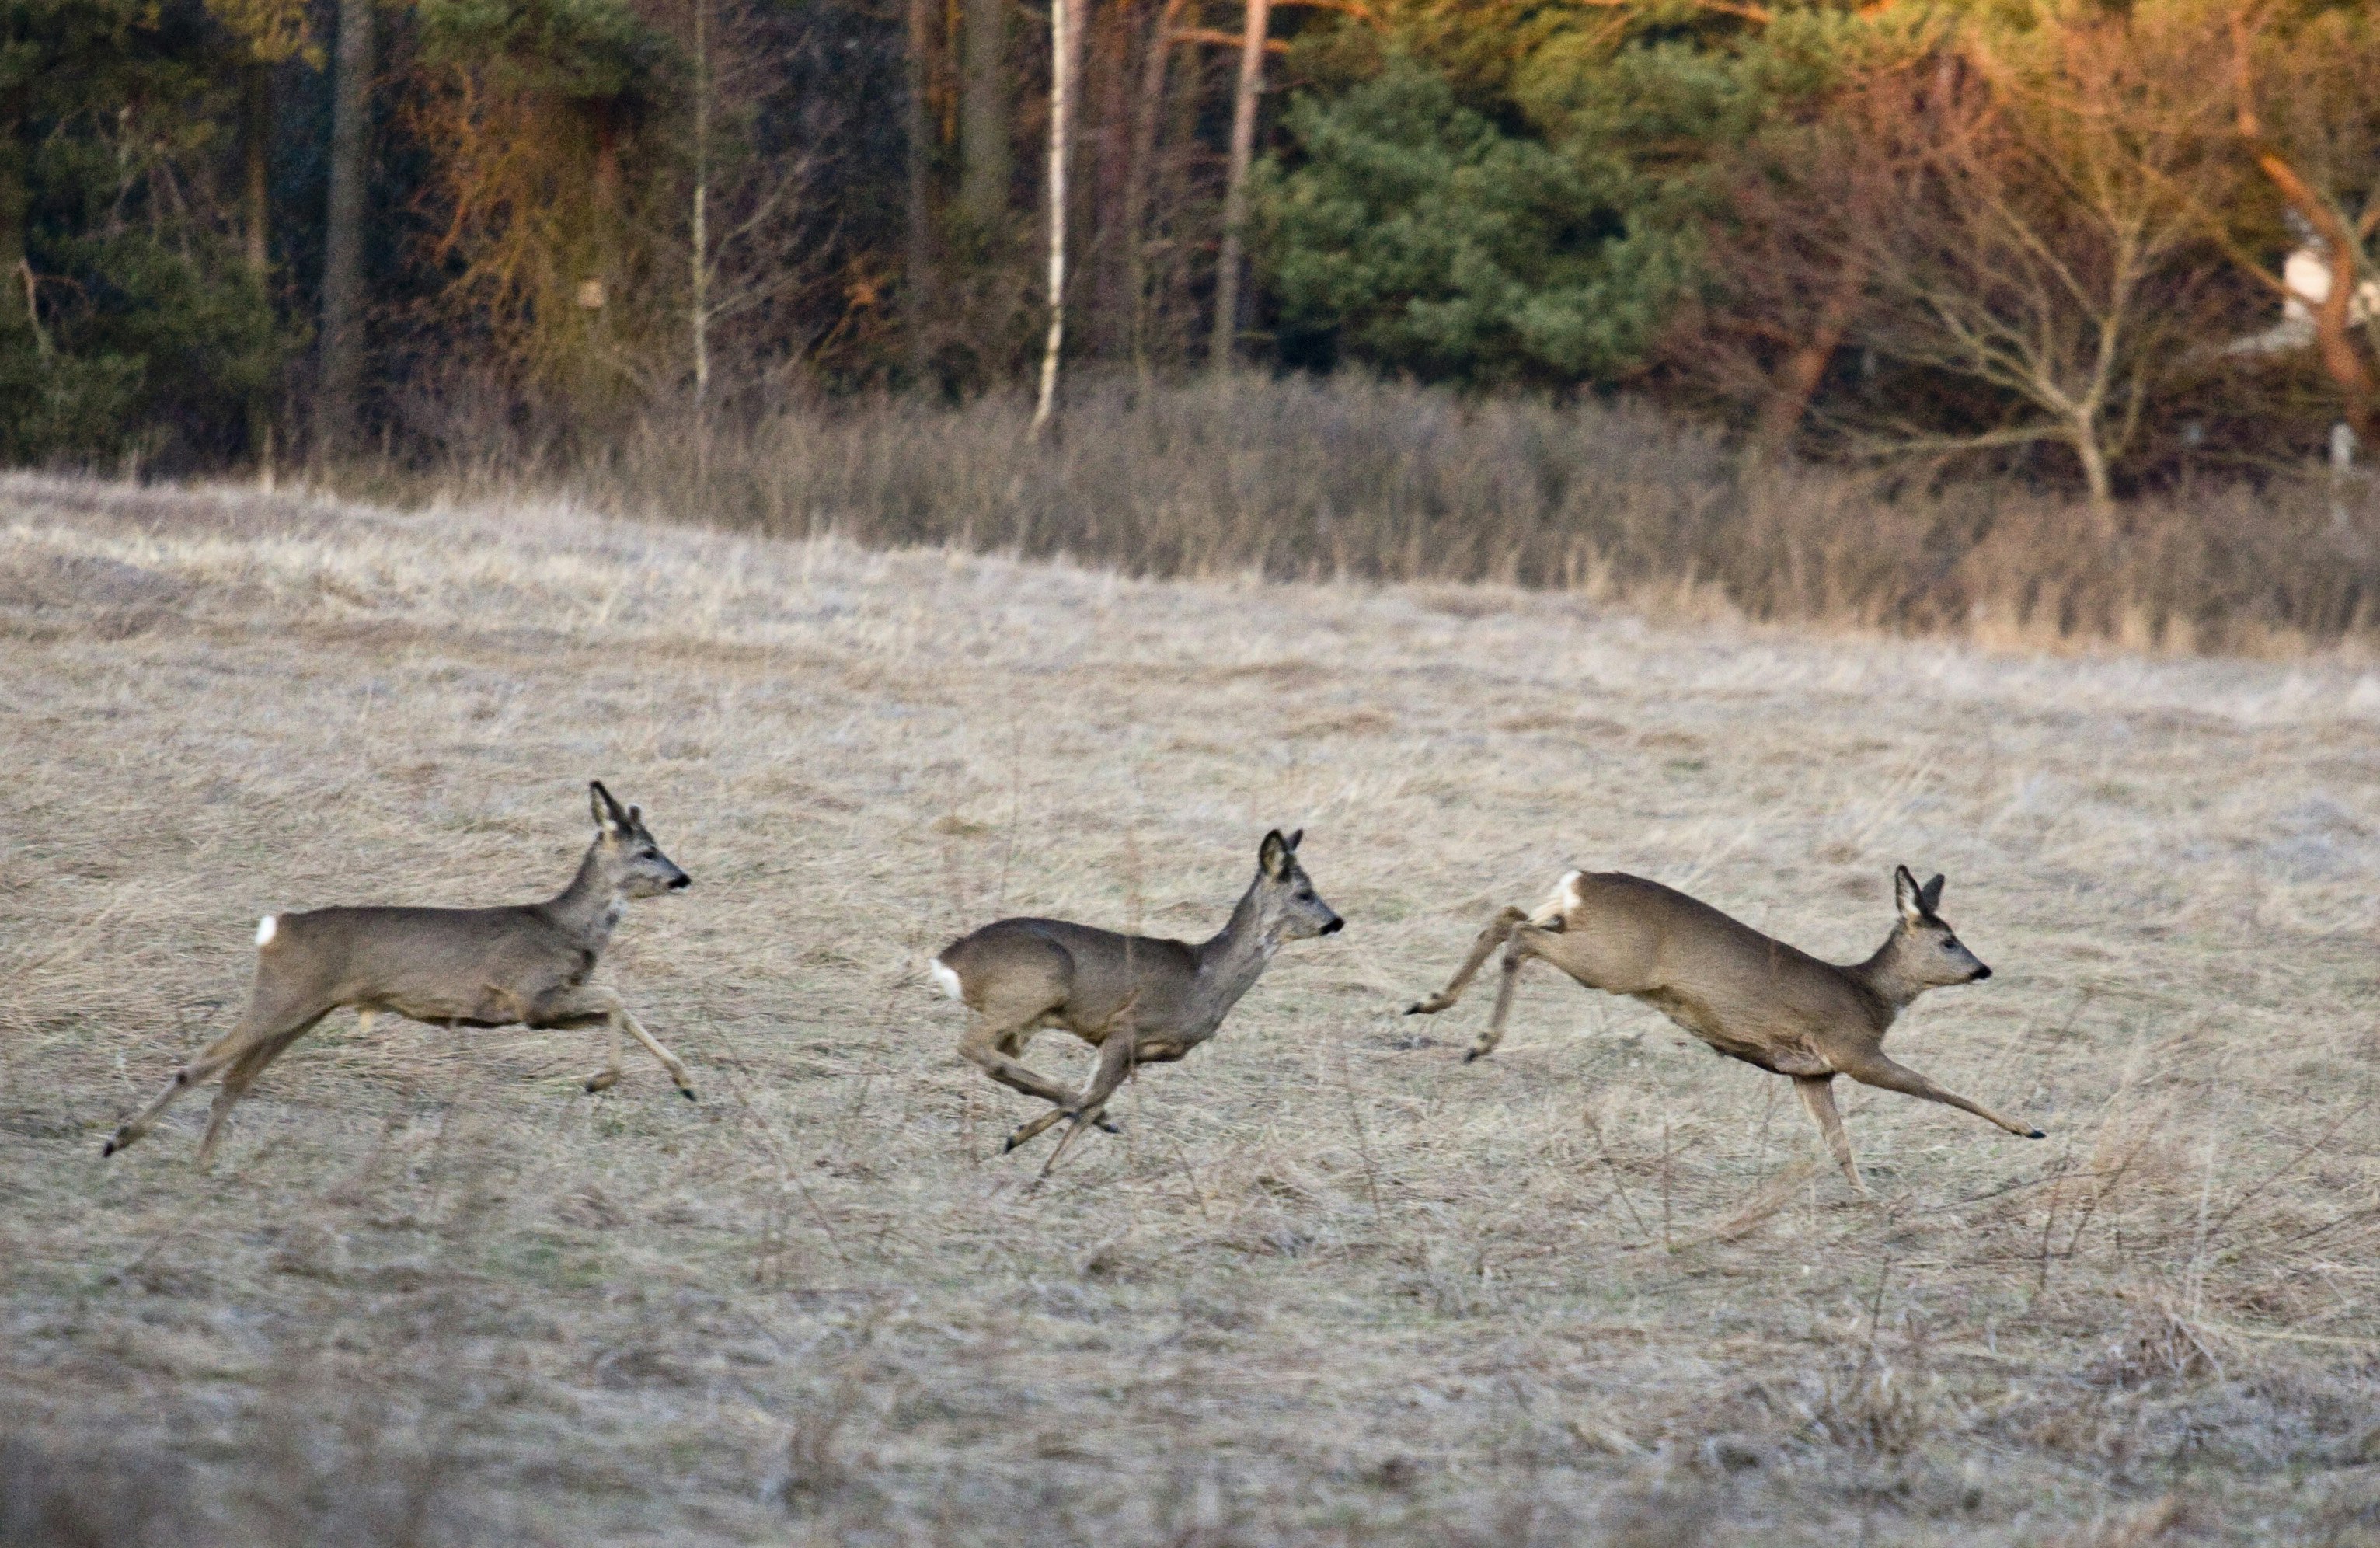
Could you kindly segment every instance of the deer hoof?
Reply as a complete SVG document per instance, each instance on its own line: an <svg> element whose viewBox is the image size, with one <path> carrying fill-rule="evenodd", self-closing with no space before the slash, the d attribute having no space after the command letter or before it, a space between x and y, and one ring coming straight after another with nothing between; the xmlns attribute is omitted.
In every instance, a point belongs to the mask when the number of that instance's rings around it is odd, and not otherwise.
<svg viewBox="0 0 2380 1548"><path fill-rule="evenodd" d="M2046 1138L2046 1132L2038 1127L2034 1127L2024 1137L2034 1140L2041 1140Z"/></svg>
<svg viewBox="0 0 2380 1548"><path fill-rule="evenodd" d="M1111 1119L1103 1116L1095 1120L1096 1127L1111 1135L1121 1135L1123 1130L1119 1124Z"/></svg>
<svg viewBox="0 0 2380 1548"><path fill-rule="evenodd" d="M114 1136L103 1142L102 1153L103 1159L112 1156L118 1148L117 1140Z"/></svg>
<svg viewBox="0 0 2380 1548"><path fill-rule="evenodd" d="M1466 1065L1485 1056L1486 1050L1475 1048L1465 1051L1462 1060Z"/></svg>
<svg viewBox="0 0 2380 1548"><path fill-rule="evenodd" d="M689 1087L678 1087L679 1093L690 1102L698 1101L697 1093L693 1088Z"/></svg>

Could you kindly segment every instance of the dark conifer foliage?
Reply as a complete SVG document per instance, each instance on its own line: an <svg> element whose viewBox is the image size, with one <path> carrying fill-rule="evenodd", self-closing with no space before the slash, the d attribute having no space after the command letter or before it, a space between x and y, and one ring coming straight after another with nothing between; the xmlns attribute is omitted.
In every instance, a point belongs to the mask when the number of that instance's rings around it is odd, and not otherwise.
<svg viewBox="0 0 2380 1548"><path fill-rule="evenodd" d="M2143 0L2125 9L1649 0L1279 0L1261 18L1228 0L1091 0L1082 6L1066 167L1064 372L1156 385L1205 369L1224 337L1243 368L1403 376L1469 391L1640 391L1717 424L1755 453L2011 470L2107 502L2217 463L2249 469L2307 456L2342 421L2373 439L2380 396L2380 23L2345 0ZM1034 0L0 0L0 458L189 472L305 458L422 465L517 451L539 464L615 443L625 426L684 422L696 442L862 394L948 402L1031 390L1049 333L1050 7ZM1254 163L1227 242L1226 184L1254 81ZM2288 294L2291 254L2332 274L2331 300ZM371 23L343 89L342 17ZM354 176L339 173L344 94Z"/></svg>

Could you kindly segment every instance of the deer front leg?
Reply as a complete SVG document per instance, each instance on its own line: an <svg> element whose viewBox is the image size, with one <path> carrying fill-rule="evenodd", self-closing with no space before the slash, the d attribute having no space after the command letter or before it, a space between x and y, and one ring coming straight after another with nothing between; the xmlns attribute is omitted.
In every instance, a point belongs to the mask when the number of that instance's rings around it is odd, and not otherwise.
<svg viewBox="0 0 2380 1548"><path fill-rule="evenodd" d="M685 1066L644 1029L613 989L597 986L578 986L544 994L520 1018L522 1024L537 1030L577 1029L607 1023L613 1042L608 1067L587 1079L587 1091L605 1090L619 1078L620 1034L623 1028L653 1054L667 1070L680 1093L692 1101L696 1094Z"/></svg>
<svg viewBox="0 0 2380 1548"><path fill-rule="evenodd" d="M2038 1127L2007 1118L1973 1102L1945 1090L1928 1079L1878 1053L1845 1068L1841 1072L1863 1083L1915 1096L1968 1112L2017 1136L2031 1139L2044 1139L2046 1135Z"/></svg>
<svg viewBox="0 0 2380 1548"><path fill-rule="evenodd" d="M1406 1015L1430 1015L1448 1009L1457 1003L1467 985L1496 949L1503 944L1516 927L1526 923L1530 915L1517 907L1506 906L1479 934L1463 964L1443 990L1408 1007Z"/></svg>
<svg viewBox="0 0 2380 1548"><path fill-rule="evenodd" d="M1866 1192L1831 1092L1832 1076L1792 1076L1798 1094L1818 1126L1828 1146L1855 1192L1863 1194Z"/></svg>
<svg viewBox="0 0 2380 1548"><path fill-rule="evenodd" d="M660 1061L670 1075L679 1093L690 1102L697 1100L697 1094L685 1065L648 1031L625 1004L618 1002L615 995L614 1004L615 1025L624 1022L629 1033Z"/></svg>

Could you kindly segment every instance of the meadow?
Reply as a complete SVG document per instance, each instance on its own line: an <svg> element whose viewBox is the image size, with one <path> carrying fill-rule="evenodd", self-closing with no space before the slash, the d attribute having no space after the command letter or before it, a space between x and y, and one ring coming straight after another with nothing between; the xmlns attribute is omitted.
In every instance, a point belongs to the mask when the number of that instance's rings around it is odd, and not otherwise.
<svg viewBox="0 0 2380 1548"><path fill-rule="evenodd" d="M1261 564L1162 580L1031 557L634 523L522 497L401 511L243 489L147 489L14 474L0 481L0 1542L23 1543L845 1542L2354 1544L2380 1541L2379 676L2338 650L2254 660L1803 631L1575 587L1268 577ZM2049 1130L2028 1143L1949 1110L1847 1084L1840 1096L1872 1194L1851 1194L1782 1080L1713 1056L1648 1010L1535 973L1493 1059L1460 1063L1491 998L1408 1019L1498 905L1534 902L1569 863L1654 876L1838 961L1884 937L1895 863L1949 877L1943 911L1997 976L1921 1000L1887 1046L1945 1085ZM590 1098L597 1036L329 1020L258 1083L210 1174L190 1165L203 1100L104 1164L101 1139L239 1008L259 914L348 901L492 904L558 891L586 845L589 778L638 803L694 888L631 908L602 972L695 1071L696 1105L632 1050L625 1080ZM1305 828L1301 857L1347 931L1288 948L1209 1045L1138 1076L1047 1180L999 1140L1037 1107L955 1058L961 1015L925 981L923 959L965 929L1025 911L1196 938L1220 924L1271 826ZM1031 1062L1087 1074L1086 1050L1045 1033Z"/></svg>

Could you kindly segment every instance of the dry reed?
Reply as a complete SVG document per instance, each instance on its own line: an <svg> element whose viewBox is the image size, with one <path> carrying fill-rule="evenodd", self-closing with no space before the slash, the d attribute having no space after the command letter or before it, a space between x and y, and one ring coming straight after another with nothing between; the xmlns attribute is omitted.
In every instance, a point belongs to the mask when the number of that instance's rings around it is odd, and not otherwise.
<svg viewBox="0 0 2380 1548"><path fill-rule="evenodd" d="M871 400L782 414L709 436L671 419L600 445L531 440L466 403L417 428L439 456L427 473L379 484L383 491L497 502L553 492L637 519L695 519L775 537L838 536L871 548L929 545L1077 561L1141 577L1488 582L1568 591L1662 610L1959 638L2032 649L2109 642L2139 650L2288 655L2349 640L2368 646L2380 626L2380 509L2360 485L2342 505L2316 481L2284 479L2143 498L2108 519L2010 482L1961 483L1937 491L1803 466L1743 475L1713 434L1627 401L1463 400L1439 390L1342 377L1323 381L1249 378L1138 390L1112 379L1082 387L1053 440L1032 437L1024 405L998 397L950 409L910 400Z"/></svg>

